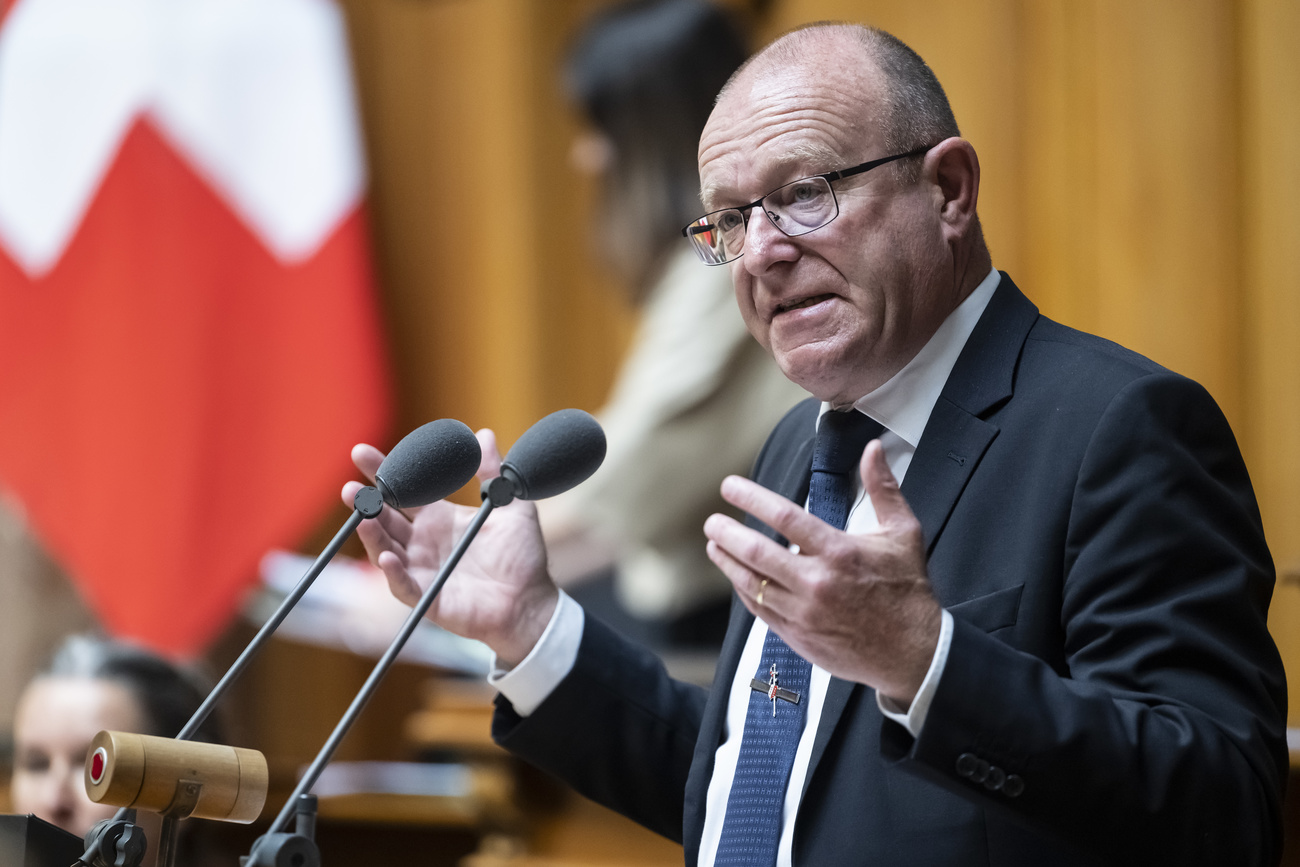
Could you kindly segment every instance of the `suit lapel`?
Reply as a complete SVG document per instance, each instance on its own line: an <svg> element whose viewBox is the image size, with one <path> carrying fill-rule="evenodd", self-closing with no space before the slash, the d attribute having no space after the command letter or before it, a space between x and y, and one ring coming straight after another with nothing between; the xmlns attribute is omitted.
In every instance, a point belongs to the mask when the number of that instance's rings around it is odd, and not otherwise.
<svg viewBox="0 0 1300 867"><path fill-rule="evenodd" d="M997 428L941 398L933 409L924 434L905 477L901 491L921 525L928 555L933 546L959 496L989 445L999 432Z"/></svg>
<svg viewBox="0 0 1300 867"><path fill-rule="evenodd" d="M1038 316L1038 310L1003 273L1002 281L960 355L931 414L902 486L902 492L920 521L929 553L963 490L998 431L997 426L983 419L1012 396L1016 366L1028 333Z"/></svg>
<svg viewBox="0 0 1300 867"><path fill-rule="evenodd" d="M1037 309L1017 288L1004 272L999 286L963 350L928 421L900 490L920 522L928 555L966 485L999 429L980 417L1011 397L1016 363L1028 333L1038 315ZM804 793L857 684L834 677L830 679L804 785Z"/></svg>

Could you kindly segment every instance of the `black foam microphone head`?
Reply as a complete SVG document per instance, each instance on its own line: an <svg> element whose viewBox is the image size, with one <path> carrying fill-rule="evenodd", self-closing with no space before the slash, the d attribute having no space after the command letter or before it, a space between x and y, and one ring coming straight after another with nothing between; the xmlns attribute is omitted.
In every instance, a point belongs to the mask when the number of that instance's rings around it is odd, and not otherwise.
<svg viewBox="0 0 1300 867"><path fill-rule="evenodd" d="M513 483L516 497L534 501L556 495L572 488L592 475L602 462L606 451L605 436L599 424L589 413L576 409L564 409L546 416L525 432L508 452L502 464L501 474Z"/></svg>
<svg viewBox="0 0 1300 867"><path fill-rule="evenodd" d="M456 491L473 478L481 462L481 449L472 431L462 422L452 419L440 419L421 426L404 437L392 450L381 464L376 474L376 485L388 505L400 508L418 507L441 499Z"/></svg>

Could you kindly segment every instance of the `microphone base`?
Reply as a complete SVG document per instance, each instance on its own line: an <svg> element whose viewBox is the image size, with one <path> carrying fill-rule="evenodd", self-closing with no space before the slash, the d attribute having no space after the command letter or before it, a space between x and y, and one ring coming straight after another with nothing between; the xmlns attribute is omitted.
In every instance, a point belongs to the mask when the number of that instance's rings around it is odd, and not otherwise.
<svg viewBox="0 0 1300 867"><path fill-rule="evenodd" d="M136 814L135 810L127 810L121 818L113 818L100 821L85 837L87 849L80 862L95 867L140 867L146 854L147 844L143 830L139 825L135 824Z"/></svg>
<svg viewBox="0 0 1300 867"><path fill-rule="evenodd" d="M254 854L240 857L240 867L321 867L320 852L314 841L302 835L286 833L273 833L260 838L254 849Z"/></svg>

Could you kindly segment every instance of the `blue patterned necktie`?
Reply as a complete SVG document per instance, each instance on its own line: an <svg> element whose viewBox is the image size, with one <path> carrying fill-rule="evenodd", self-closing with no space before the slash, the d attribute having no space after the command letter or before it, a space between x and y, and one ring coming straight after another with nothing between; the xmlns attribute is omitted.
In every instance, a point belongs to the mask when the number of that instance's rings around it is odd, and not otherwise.
<svg viewBox="0 0 1300 867"><path fill-rule="evenodd" d="M765 639L760 665L752 684L742 740L714 867L771 867L776 861L784 800L796 749L804 726L811 664L796 654L770 629ZM865 445L882 431L881 425L856 410L826 412L820 421L813 460L808 506L810 512L838 529L844 529L854 496L855 476Z"/></svg>

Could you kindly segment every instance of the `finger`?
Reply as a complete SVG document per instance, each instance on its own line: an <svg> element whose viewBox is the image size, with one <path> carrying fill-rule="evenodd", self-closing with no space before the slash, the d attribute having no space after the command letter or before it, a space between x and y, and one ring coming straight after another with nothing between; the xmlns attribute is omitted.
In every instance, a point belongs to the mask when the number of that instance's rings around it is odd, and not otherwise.
<svg viewBox="0 0 1300 867"><path fill-rule="evenodd" d="M481 481L487 481L500 475L501 458L494 433L491 429L484 428L476 432L476 436L479 442L482 453L482 459L476 477Z"/></svg>
<svg viewBox="0 0 1300 867"><path fill-rule="evenodd" d="M707 519L704 526L706 538L741 568L758 576L773 579L783 584L789 584L795 556L787 549L766 536L742 524L729 516L714 514ZM743 581L745 576L738 573L734 576L724 571L724 573Z"/></svg>
<svg viewBox="0 0 1300 867"><path fill-rule="evenodd" d="M412 533L412 524L411 519L406 512L385 506L376 519L364 521L358 527L364 527L377 521L396 542L403 546L409 543ZM354 508L354 502L357 492L363 488L362 483L355 481L349 481L343 486L341 495L344 503L350 508Z"/></svg>
<svg viewBox="0 0 1300 867"><path fill-rule="evenodd" d="M354 446L351 452L351 458L354 464L363 474L367 479L373 482L377 471L385 456L383 452L373 446L362 443Z"/></svg>
<svg viewBox="0 0 1300 867"><path fill-rule="evenodd" d="M363 544L372 563L378 565L377 558L385 551L392 551L400 557L404 564L407 560L406 546L410 543L413 531L411 523L398 511L385 508L377 518L360 522L356 531Z"/></svg>
<svg viewBox="0 0 1300 867"><path fill-rule="evenodd" d="M750 612L772 626L786 623L785 619L779 613L790 598L789 592L781 585L769 577L755 573L733 558L717 544L711 541L706 546L706 552L712 561L732 583L740 600Z"/></svg>
<svg viewBox="0 0 1300 867"><path fill-rule="evenodd" d="M722 495L726 501L763 522L800 548L804 552L815 552L821 550L838 531L790 500L747 479L735 475L724 478L721 488Z"/></svg>
<svg viewBox="0 0 1300 867"><path fill-rule="evenodd" d="M385 507L375 521L379 523L396 544L404 548L410 544L414 533L414 524L413 517L424 510L438 508L437 503L408 510L403 510Z"/></svg>
<svg viewBox="0 0 1300 867"><path fill-rule="evenodd" d="M860 466L861 477L864 489L869 496L881 527L894 527L915 522L914 515L902 494L897 481L888 466L880 440L873 440L866 446Z"/></svg>
<svg viewBox="0 0 1300 867"><path fill-rule="evenodd" d="M409 606L413 606L418 603L422 595L422 591L419 585L410 575L403 560L394 551L385 551L373 560L374 564L381 570L386 577L391 594L400 601Z"/></svg>
<svg viewBox="0 0 1300 867"><path fill-rule="evenodd" d="M711 539L706 545L706 552L710 559L732 584L741 600L753 611L757 606L756 596L762 587L763 576L759 575L731 556L728 552ZM767 587L773 587L769 578ZM769 598L765 593L764 598L767 602Z"/></svg>
<svg viewBox="0 0 1300 867"><path fill-rule="evenodd" d="M343 487L341 493L341 497L345 505L349 508L353 508L356 495L364 486L362 483L355 481L348 481Z"/></svg>

